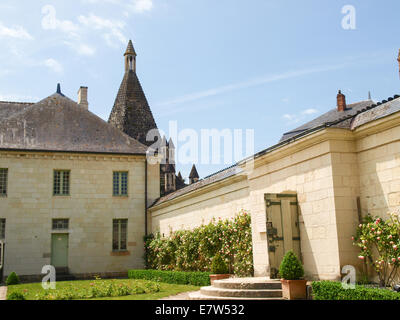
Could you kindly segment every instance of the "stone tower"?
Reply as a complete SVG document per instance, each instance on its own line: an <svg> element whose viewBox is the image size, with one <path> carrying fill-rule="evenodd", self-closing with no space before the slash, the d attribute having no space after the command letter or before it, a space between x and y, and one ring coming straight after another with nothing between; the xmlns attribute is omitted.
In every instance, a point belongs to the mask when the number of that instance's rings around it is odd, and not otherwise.
<svg viewBox="0 0 400 320"><path fill-rule="evenodd" d="M124 76L121 84L111 113L108 122L118 128L131 137L148 146L153 145L158 139L148 141L146 138L150 130L157 130L155 136L159 136L158 129L149 105L136 73L136 61L137 55L130 39L124 57ZM165 136L161 142L158 152L163 155L160 167L160 188L161 196L177 190L177 178L175 174L175 148L171 139L167 142ZM178 185L182 188L185 184L178 179Z"/></svg>
<svg viewBox="0 0 400 320"><path fill-rule="evenodd" d="M149 131L153 129L157 130L157 126L150 108L136 73L136 54L131 39L124 55L125 63L125 73L121 84L111 113L108 122L138 141L148 146L152 145L156 141L147 141L146 137Z"/></svg>

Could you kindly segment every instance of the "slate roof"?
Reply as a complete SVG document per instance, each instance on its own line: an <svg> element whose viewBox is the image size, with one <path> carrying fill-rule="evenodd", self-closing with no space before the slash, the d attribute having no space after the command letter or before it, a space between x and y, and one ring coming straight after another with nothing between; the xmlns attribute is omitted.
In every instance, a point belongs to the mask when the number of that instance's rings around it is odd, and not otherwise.
<svg viewBox="0 0 400 320"><path fill-rule="evenodd" d="M8 102L0 101L0 121L2 121L7 118L15 114L15 113L22 112L35 103L30 103L12 102Z"/></svg>
<svg viewBox="0 0 400 320"><path fill-rule="evenodd" d="M157 129L157 126L142 87L135 71L133 70L126 70L111 112L108 122L118 128L131 137L148 146L152 145L155 141L146 141L146 137L149 131L153 129ZM136 55L132 42L133 41L129 41L125 55L132 54Z"/></svg>
<svg viewBox="0 0 400 320"><path fill-rule="evenodd" d="M400 112L400 96L396 95L392 98L375 103L371 100L364 101L349 105L348 111L340 112L340 117L332 110L308 123L300 127L299 132L291 131L291 134L287 133L287 137L276 144L255 154L253 157L257 158L279 148L284 145L290 143L291 138L301 138L302 135L314 132L327 127L335 127L353 130L362 125L372 121L377 120L395 113ZM243 171L240 167L240 163L245 161L246 159L226 169L220 171L182 189L176 191L158 199L151 207L153 207L184 195L235 175Z"/></svg>
<svg viewBox="0 0 400 320"><path fill-rule="evenodd" d="M151 206L155 206L168 201L176 198L183 195L202 188L206 186L214 183L228 178L242 172L241 168L236 165L218 172L203 179L195 183L189 185L185 187L160 198Z"/></svg>
<svg viewBox="0 0 400 320"><path fill-rule="evenodd" d="M74 152L129 154L145 154L147 147L126 135L100 118L63 95L56 93L35 104L0 103L0 149L39 151Z"/></svg>
<svg viewBox="0 0 400 320"><path fill-rule="evenodd" d="M365 111L357 115L351 122L350 128L353 130L362 125L372 121L377 120L395 113L400 111L400 96L394 96L393 98L389 98L387 102L381 102L376 106Z"/></svg>
<svg viewBox="0 0 400 320"><path fill-rule="evenodd" d="M346 111L339 112L336 107L333 109L307 123L306 123L299 127L286 133L285 132L279 142L282 142L295 137L299 135L308 130L330 123L336 122L341 119L347 117L355 115L359 111L374 103L371 99L347 105ZM349 126L349 122L348 124L341 122L334 126L340 127L344 127Z"/></svg>

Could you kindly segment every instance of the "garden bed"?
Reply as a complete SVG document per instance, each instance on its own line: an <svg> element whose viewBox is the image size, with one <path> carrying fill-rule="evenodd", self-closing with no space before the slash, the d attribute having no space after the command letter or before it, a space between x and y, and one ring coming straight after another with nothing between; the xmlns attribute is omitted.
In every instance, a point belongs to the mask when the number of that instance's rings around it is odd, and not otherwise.
<svg viewBox="0 0 400 320"><path fill-rule="evenodd" d="M7 297L18 296L28 300L154 300L185 292L199 290L198 286L170 284L144 280L120 279L116 280L94 280L76 281L56 282L56 290L44 290L40 283L13 285L8 287Z"/></svg>

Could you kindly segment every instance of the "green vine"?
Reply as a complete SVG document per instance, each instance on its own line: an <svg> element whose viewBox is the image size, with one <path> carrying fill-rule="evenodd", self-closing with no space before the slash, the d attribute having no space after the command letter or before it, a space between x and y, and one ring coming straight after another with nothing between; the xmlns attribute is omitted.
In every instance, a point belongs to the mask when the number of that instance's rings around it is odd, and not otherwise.
<svg viewBox="0 0 400 320"><path fill-rule="evenodd" d="M146 265L148 269L185 271L200 271L211 272L212 260L219 253L229 268L230 273L240 276L253 276L253 263L251 225L251 217L244 209L232 219L225 220L219 219L213 219L209 224L198 227L192 230L181 230L173 232L167 237L163 237L158 233L145 238L145 252Z"/></svg>

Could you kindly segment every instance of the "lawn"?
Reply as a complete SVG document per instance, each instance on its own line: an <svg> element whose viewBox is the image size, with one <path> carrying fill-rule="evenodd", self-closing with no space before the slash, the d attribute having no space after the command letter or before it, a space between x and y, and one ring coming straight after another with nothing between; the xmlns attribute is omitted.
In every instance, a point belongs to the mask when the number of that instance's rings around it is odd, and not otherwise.
<svg viewBox="0 0 400 320"><path fill-rule="evenodd" d="M86 300L155 300L184 292L200 290L198 286L170 284L145 280L119 279L114 280L92 280L76 281L56 282L56 290L44 290L40 283L24 284L8 286L8 295L15 292L23 294L27 300L37 300L38 296L42 296L47 291L51 295L63 292L78 294L93 292L92 291L94 287L105 288L105 291L111 285L115 288L134 288L136 293L120 296L104 297L98 296L94 298L83 299Z"/></svg>

